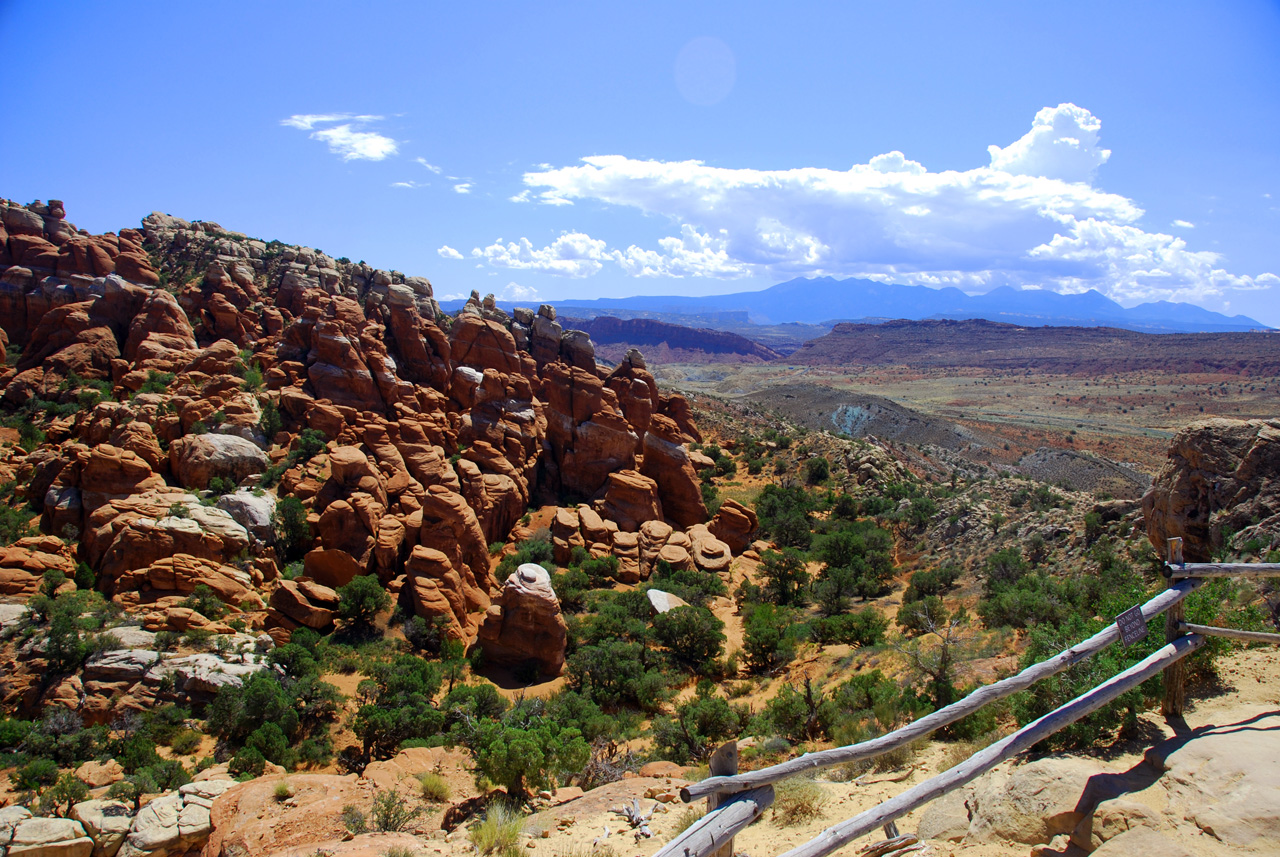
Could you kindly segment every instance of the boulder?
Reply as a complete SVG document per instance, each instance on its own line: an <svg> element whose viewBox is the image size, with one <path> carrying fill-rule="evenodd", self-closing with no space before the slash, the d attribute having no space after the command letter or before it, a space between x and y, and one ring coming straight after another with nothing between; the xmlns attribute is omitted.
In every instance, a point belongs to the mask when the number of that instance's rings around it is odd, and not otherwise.
<svg viewBox="0 0 1280 857"><path fill-rule="evenodd" d="M734 555L740 554L750 546L752 538L758 526L758 520L754 511L733 499L725 499L707 527L714 537L727 545Z"/></svg>
<svg viewBox="0 0 1280 857"><path fill-rule="evenodd" d="M75 776L91 788L99 788L110 785L124 778L124 768L114 759L109 759L104 762L89 761L82 764L75 771ZM91 837L97 839L92 830L86 825ZM72 816L84 822L84 819L80 818L73 811Z"/></svg>
<svg viewBox="0 0 1280 857"><path fill-rule="evenodd" d="M20 539L12 545L0 548L0 595L28 597L38 591L45 571L52 569L59 570L69 579L74 577L75 565L62 542L56 538L36 536Z"/></svg>
<svg viewBox="0 0 1280 857"><path fill-rule="evenodd" d="M714 537L705 525L698 524L688 529L687 534L691 541L691 548L689 552L696 566L703 571L718 573L728 572L732 561L732 554L728 545Z"/></svg>
<svg viewBox="0 0 1280 857"><path fill-rule="evenodd" d="M646 521L661 521L663 517L662 505L659 499L658 486L654 480L634 470L626 469L609 474L604 497L598 504L598 511L603 518L615 522L620 530L635 533Z"/></svg>
<svg viewBox="0 0 1280 857"><path fill-rule="evenodd" d="M1072 833L1071 843L1087 852L1092 852L1106 842L1130 830L1138 829L1159 830L1169 827L1162 816L1142 803L1121 798L1101 802L1080 821Z"/></svg>
<svg viewBox="0 0 1280 857"><path fill-rule="evenodd" d="M172 442L169 449L170 465L175 477L183 487L205 490L213 478L220 478L237 484L246 477L264 472L270 462L265 453L254 443L241 437L225 434L187 435Z"/></svg>
<svg viewBox="0 0 1280 857"><path fill-rule="evenodd" d="M29 817L17 822L13 830L7 853L15 857L91 857L94 849L94 841L88 836L81 822L68 818Z"/></svg>
<svg viewBox="0 0 1280 857"><path fill-rule="evenodd" d="M1170 739L1147 751L1145 760L1163 773L1171 809L1227 845L1240 849L1259 848L1264 844L1280 842L1280 768L1274 762L1280 752L1280 715L1267 712L1251 719L1249 728L1211 727L1196 732L1192 740Z"/></svg>
<svg viewBox="0 0 1280 857"><path fill-rule="evenodd" d="M121 848L132 824L133 814L129 805L121 801L109 800L90 800L73 805L69 816L80 823L93 842L92 857L114 857Z"/></svg>
<svg viewBox="0 0 1280 857"><path fill-rule="evenodd" d="M1031 845L1047 843L1056 836L1071 833L1090 809L1085 796L1089 781L1099 773L1097 763L1082 759L1049 757L1015 768L1009 773L998 770L977 781L970 807L972 817L968 840L982 842L1003 839Z"/></svg>
<svg viewBox="0 0 1280 857"><path fill-rule="evenodd" d="M612 534L612 553L618 560L618 579L621 583L633 585L640 582L641 575L639 539L638 533L621 531Z"/></svg>
<svg viewBox="0 0 1280 857"><path fill-rule="evenodd" d="M431 623L442 620L445 634L452 639L471 640L480 618L471 616L471 610L463 591L464 587L461 575L453 566L449 558L444 552L422 545L415 545L405 566L407 592L415 614L424 617Z"/></svg>
<svg viewBox="0 0 1280 857"><path fill-rule="evenodd" d="M515 666L533 660L544 675L558 676L564 667L567 629L558 600L552 588L549 573L539 565L529 563L521 565L507 580L499 604L490 609L478 635L486 657L493 662Z"/></svg>
<svg viewBox="0 0 1280 857"><path fill-rule="evenodd" d="M283 803L275 797L274 790L280 780L276 777L264 777L236 785L213 799L211 811L213 830L202 852L208 857L230 857L234 855L313 854L320 843L341 841L347 835L341 820L343 806L353 804L367 809L372 798L372 784L360 781L356 775L293 774L287 778L294 795Z"/></svg>
<svg viewBox="0 0 1280 857"><path fill-rule="evenodd" d="M146 459L134 452L103 444L90 451L84 464L80 479L81 501L86 515L91 514L105 504L117 499L126 499L150 490L162 489L166 486L163 477L155 473Z"/></svg>
<svg viewBox="0 0 1280 857"><path fill-rule="evenodd" d="M638 540L640 573L642 579L647 579L652 574L653 566L661 551L667 544L674 532L670 525L660 520L653 520L644 523L640 528Z"/></svg>
<svg viewBox="0 0 1280 857"><path fill-rule="evenodd" d="M318 630L324 630L333 626L340 600L335 590L305 579L294 580L280 579L269 600L270 609L296 623Z"/></svg>
<svg viewBox="0 0 1280 857"><path fill-rule="evenodd" d="M200 586L206 587L225 604L238 606L246 601L260 603L253 576L239 566L223 564L215 560L194 557L186 554L178 554L155 561L147 567L127 571L115 577L108 592L120 603L138 602L123 596L127 593L147 594L148 601L166 595L188 595Z"/></svg>
<svg viewBox="0 0 1280 857"><path fill-rule="evenodd" d="M224 495L218 499L216 506L227 513L259 542L270 545L275 541L273 519L277 498L266 492L242 489L232 493Z"/></svg>
<svg viewBox="0 0 1280 857"><path fill-rule="evenodd" d="M121 575L131 570L146 568L160 560L179 554L226 563L250 547L249 533L225 511L202 505L196 497L178 489L166 488L112 501L99 508L88 518L82 542L82 555L90 565L99 571L99 578L108 585Z"/></svg>
<svg viewBox="0 0 1280 857"><path fill-rule="evenodd" d="M1092 852L1093 857L1195 857L1194 853L1179 842L1157 831L1140 827L1120 834L1104 843L1096 850Z"/></svg>
<svg viewBox="0 0 1280 857"><path fill-rule="evenodd" d="M687 602L675 595L661 590L651 588L646 593L652 609L655 614L665 613L675 608L689 606Z"/></svg>

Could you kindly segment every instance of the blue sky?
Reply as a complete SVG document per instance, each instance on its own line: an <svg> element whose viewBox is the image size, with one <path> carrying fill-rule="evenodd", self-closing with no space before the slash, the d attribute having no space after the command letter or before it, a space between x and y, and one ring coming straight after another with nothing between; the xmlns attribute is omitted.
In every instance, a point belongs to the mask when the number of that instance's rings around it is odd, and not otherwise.
<svg viewBox="0 0 1280 857"><path fill-rule="evenodd" d="M812 273L958 286L974 293L1007 284L1077 291L1094 287L1127 305L1167 297L1280 323L1280 5L1273 3L882 3L694 4L160 3L0 0L0 38L9 71L0 137L0 195L19 200L62 198L72 221L95 232L132 225L153 209L429 277L441 297L477 290L520 299L737 292Z"/></svg>

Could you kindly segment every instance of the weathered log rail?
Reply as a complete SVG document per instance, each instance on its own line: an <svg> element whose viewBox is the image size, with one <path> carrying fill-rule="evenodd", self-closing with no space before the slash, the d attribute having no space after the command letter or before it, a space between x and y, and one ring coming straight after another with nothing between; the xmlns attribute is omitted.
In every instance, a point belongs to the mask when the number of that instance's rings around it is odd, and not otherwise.
<svg viewBox="0 0 1280 857"><path fill-rule="evenodd" d="M1187 624L1183 617L1183 600L1209 577L1240 576L1270 576L1280 574L1280 564L1183 563L1181 539L1170 539L1166 576L1171 584L1140 607L1144 621L1166 615L1166 645L1148 657L954 767L873 808L832 827L809 842L785 853L782 857L821 857L882 826L890 838L897 836L895 820L966 783L1099 708L1163 670L1165 682L1164 715L1180 717L1183 703L1183 658L1200 648L1211 635L1254 642L1280 643L1280 635ZM923 737L996 701L1079 663L1121 638L1119 626L1113 623L1090 638L1026 669L1018 674L975 690L963 699L878 738L856 744L810 754L756 771L736 774L736 748L722 747L717 756L732 754L734 766L712 765L713 776L680 790L684 802L708 798L708 814L661 849L654 857L709 857L722 850L773 801L772 784L792 776L844 763L875 757Z"/></svg>

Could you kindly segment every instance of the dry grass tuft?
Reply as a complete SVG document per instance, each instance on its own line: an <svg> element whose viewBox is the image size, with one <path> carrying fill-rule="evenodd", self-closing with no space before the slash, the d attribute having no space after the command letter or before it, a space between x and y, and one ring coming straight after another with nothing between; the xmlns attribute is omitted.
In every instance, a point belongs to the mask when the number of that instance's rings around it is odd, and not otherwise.
<svg viewBox="0 0 1280 857"><path fill-rule="evenodd" d="M788 827L806 823L823 816L829 797L819 784L812 779L792 778L775 784L775 799L773 805L772 822L779 827Z"/></svg>
<svg viewBox="0 0 1280 857"><path fill-rule="evenodd" d="M482 821L470 829L469 834L470 841L482 855L496 854L500 857L516 857L520 854L519 841L522 828L522 820L518 812L502 801L496 801L489 804L486 810Z"/></svg>

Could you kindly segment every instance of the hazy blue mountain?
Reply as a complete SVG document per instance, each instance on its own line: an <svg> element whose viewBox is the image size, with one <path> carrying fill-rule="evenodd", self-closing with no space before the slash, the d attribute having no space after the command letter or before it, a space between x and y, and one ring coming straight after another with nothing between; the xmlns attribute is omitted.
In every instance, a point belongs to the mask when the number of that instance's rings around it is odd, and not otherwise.
<svg viewBox="0 0 1280 857"><path fill-rule="evenodd" d="M956 288L937 289L881 283L864 279L799 278L759 291L697 297L657 296L556 301L556 307L572 315L572 307L592 310L594 315L619 310L664 314L695 315L745 311L754 324L808 323L815 324L846 320L953 318L960 319L978 318L1032 326L1109 326L1149 332L1206 332L1266 329L1266 325L1245 316L1227 316L1191 304L1162 301L1126 308L1094 290L1072 296L1042 290L1002 287L982 295L970 296Z"/></svg>

